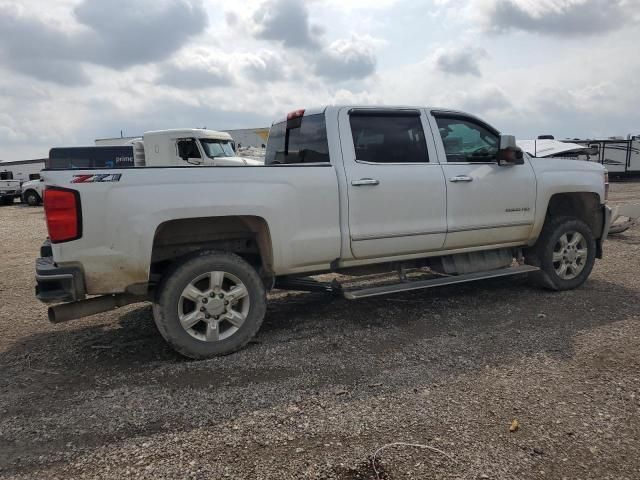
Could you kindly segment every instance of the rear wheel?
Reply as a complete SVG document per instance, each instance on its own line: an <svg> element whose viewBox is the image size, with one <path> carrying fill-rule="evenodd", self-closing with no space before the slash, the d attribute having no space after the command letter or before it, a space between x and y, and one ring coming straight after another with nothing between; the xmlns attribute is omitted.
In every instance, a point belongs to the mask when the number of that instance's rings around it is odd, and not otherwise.
<svg viewBox="0 0 640 480"><path fill-rule="evenodd" d="M14 197L12 196L6 196L2 197L2 204L5 205L12 205L14 202Z"/></svg>
<svg viewBox="0 0 640 480"><path fill-rule="evenodd" d="M266 309L266 293L264 285L255 269L239 256L224 252L204 252L183 262L167 273L158 290L153 308L156 325L165 339L176 351L190 358L201 359L232 353L243 347L257 332L263 320Z"/></svg>
<svg viewBox="0 0 640 480"><path fill-rule="evenodd" d="M537 243L526 255L527 263L537 266L542 270L533 274L534 280L541 286L554 290L568 290L576 288L583 284L590 274L595 263L596 242L592 232L586 223L576 218L568 217L555 217L547 222Z"/></svg>

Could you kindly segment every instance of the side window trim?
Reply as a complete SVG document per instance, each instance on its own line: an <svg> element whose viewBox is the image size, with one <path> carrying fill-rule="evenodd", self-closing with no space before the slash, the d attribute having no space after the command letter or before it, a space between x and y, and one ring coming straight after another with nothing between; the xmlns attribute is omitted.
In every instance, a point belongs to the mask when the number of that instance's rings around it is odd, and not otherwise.
<svg viewBox="0 0 640 480"><path fill-rule="evenodd" d="M460 161L452 162L448 161L443 140L441 136L437 120L441 118L460 120L477 125L493 133L499 137L500 133L490 125L475 117L456 112L436 111L428 111L429 122L431 126L433 136L438 152L438 157L441 164L456 165L498 165L497 159L494 161Z"/></svg>

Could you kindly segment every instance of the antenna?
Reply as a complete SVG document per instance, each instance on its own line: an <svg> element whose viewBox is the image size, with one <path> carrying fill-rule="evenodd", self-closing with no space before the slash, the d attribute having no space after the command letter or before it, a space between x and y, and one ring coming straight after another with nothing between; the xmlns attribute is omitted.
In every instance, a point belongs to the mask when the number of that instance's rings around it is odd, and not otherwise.
<svg viewBox="0 0 640 480"><path fill-rule="evenodd" d="M534 142L534 157L538 158L537 157L537 139L535 139Z"/></svg>
<svg viewBox="0 0 640 480"><path fill-rule="evenodd" d="M123 137L123 130L120 131L121 137L122 139Z"/></svg>

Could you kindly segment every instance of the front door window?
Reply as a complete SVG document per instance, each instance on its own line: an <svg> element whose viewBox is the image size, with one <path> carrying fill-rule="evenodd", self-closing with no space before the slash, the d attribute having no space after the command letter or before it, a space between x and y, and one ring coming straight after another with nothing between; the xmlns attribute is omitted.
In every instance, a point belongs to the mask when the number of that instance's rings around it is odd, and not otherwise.
<svg viewBox="0 0 640 480"><path fill-rule="evenodd" d="M441 138L444 146L447 162L462 162L466 163L475 162L496 162L499 148L499 134L471 120L452 117L436 117L436 121Z"/></svg>

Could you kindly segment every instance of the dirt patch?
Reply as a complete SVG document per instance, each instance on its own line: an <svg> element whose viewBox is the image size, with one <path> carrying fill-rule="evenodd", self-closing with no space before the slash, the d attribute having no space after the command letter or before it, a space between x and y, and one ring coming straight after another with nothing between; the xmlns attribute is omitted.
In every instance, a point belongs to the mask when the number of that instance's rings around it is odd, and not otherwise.
<svg viewBox="0 0 640 480"><path fill-rule="evenodd" d="M42 209L17 206L0 208L0 293L3 299L0 315L0 477L9 478L263 478L376 479L371 463L373 452L391 442L426 444L449 454L454 460L420 448L388 448L377 457L381 479L418 479L635 479L640 478L640 359L640 312L640 228L610 238L590 280L579 290L556 294L530 287L524 282L503 279L352 303L314 294L277 294L269 304L267 318L256 340L238 354L203 362L188 361L171 352L157 332L148 306L138 305L62 325L48 324L45 307L33 297L33 263L45 233ZM640 185L626 182L612 185L613 200L640 200ZM521 425L517 432L508 432L514 418Z"/></svg>

